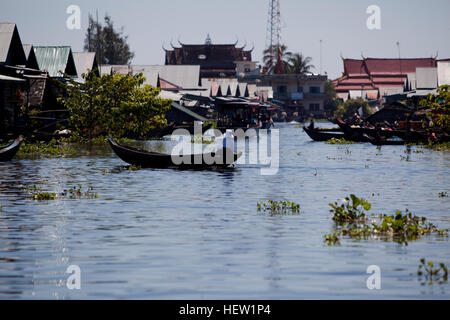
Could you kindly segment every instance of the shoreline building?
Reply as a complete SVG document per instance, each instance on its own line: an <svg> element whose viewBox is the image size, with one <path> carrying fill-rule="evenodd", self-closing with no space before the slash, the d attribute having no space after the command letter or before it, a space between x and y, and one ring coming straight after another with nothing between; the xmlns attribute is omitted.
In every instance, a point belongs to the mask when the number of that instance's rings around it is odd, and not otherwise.
<svg viewBox="0 0 450 320"><path fill-rule="evenodd" d="M415 85L416 81L421 82L416 76L433 73L430 69L437 69L437 58L365 58L361 59L350 59L342 58L344 67L343 75L339 78L333 81L338 97L345 101L348 99L361 98L368 100L377 100L387 96L398 94L420 87ZM434 87L426 89L432 89L437 87L437 82ZM412 84L412 79L414 79L414 84Z"/></svg>

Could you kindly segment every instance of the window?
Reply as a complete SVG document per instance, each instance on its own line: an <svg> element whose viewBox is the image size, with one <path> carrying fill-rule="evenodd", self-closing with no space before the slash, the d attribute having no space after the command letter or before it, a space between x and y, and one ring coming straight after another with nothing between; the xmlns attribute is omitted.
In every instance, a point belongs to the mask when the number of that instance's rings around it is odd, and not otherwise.
<svg viewBox="0 0 450 320"><path fill-rule="evenodd" d="M310 104L309 107L310 111L320 111L320 104L313 103L315 104Z"/></svg>
<svg viewBox="0 0 450 320"><path fill-rule="evenodd" d="M310 89L310 93L311 93L315 94L320 93L320 87L315 86L311 86Z"/></svg>
<svg viewBox="0 0 450 320"><path fill-rule="evenodd" d="M302 93L303 93L303 86L300 86L300 84L297 88L297 92Z"/></svg>

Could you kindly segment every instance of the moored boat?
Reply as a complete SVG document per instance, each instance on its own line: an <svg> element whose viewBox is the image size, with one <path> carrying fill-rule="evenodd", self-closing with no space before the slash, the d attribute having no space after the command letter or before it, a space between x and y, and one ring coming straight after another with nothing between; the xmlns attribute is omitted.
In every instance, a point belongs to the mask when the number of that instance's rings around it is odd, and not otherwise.
<svg viewBox="0 0 450 320"><path fill-rule="evenodd" d="M2 147L0 147L0 161L10 161L16 154L20 148L21 145L23 141L23 138L24 137L20 136L16 139L10 144L6 146Z"/></svg>
<svg viewBox="0 0 450 320"><path fill-rule="evenodd" d="M315 129L311 129L307 127L303 127L304 130L312 140L317 141L327 141L331 139L340 139L345 137L343 133L329 132L321 130Z"/></svg>
<svg viewBox="0 0 450 320"><path fill-rule="evenodd" d="M227 167L235 163L242 153L235 153L231 154L231 150L227 149L222 149L214 153L192 154L188 155L172 156L171 154L157 153L120 145L117 141L112 138L108 138L108 141L111 147L117 156L125 162L129 164L146 168L168 168L172 167L187 168Z"/></svg>

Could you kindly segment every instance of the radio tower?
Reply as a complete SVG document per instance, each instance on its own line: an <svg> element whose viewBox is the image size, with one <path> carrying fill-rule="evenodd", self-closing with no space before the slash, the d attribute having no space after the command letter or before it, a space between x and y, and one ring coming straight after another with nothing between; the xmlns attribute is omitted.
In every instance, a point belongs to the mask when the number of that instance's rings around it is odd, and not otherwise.
<svg viewBox="0 0 450 320"><path fill-rule="evenodd" d="M274 71L278 74L282 74L283 72L282 58L281 45L281 19L280 4L280 0L269 0L269 6L268 21L266 43L266 47L269 57L270 57L267 65L266 66L266 73L270 69L275 66Z"/></svg>

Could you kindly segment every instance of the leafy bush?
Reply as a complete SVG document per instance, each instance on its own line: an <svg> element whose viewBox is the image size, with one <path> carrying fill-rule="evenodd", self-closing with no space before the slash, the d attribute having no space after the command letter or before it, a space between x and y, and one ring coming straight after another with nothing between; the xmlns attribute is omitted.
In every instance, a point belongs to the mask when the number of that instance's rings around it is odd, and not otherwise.
<svg viewBox="0 0 450 320"><path fill-rule="evenodd" d="M428 115L432 118L433 124L433 128L438 132L449 132L450 128L450 98L449 85L442 85L437 90L437 95L428 94L427 98L420 101L420 105L429 109Z"/></svg>
<svg viewBox="0 0 450 320"><path fill-rule="evenodd" d="M171 100L158 98L160 89L144 84L145 79L142 74L130 75L115 74L98 77L92 72L85 77L85 83L81 84L74 81L63 85L68 93L66 97L59 99L70 112L70 126L76 135L90 139L95 137L112 135L118 138L125 137L139 139L148 138L152 131L160 129L166 126L165 112L170 108Z"/></svg>

